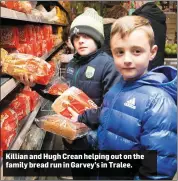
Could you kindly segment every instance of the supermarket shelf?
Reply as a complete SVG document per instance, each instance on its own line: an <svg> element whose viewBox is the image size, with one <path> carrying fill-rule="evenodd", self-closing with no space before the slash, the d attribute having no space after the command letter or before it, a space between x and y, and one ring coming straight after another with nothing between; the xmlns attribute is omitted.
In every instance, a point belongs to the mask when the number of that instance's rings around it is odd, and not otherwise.
<svg viewBox="0 0 178 181"><path fill-rule="evenodd" d="M41 99L38 103L36 107L27 118L26 122L22 129L15 140L11 146L10 150L19 150L25 138L26 134L29 130L41 106L43 99L42 97ZM1 159L1 180L14 180L13 178L15 177L4 177L3 174L3 159Z"/></svg>
<svg viewBox="0 0 178 181"><path fill-rule="evenodd" d="M63 42L62 41L59 45L55 46L52 50L41 57L41 58L45 60L49 57L56 51L65 43Z"/></svg>
<svg viewBox="0 0 178 181"><path fill-rule="evenodd" d="M14 90L20 82L16 80L13 78L7 78L1 77L1 92L0 101L4 99L12 90L13 92L13 88ZM62 46L64 42L61 43L55 47L49 52L42 56L41 58L45 60L49 57Z"/></svg>
<svg viewBox="0 0 178 181"><path fill-rule="evenodd" d="M19 81L17 81L13 78L5 78L1 77L1 92L0 101L4 99L14 88L16 88L19 83Z"/></svg>
<svg viewBox="0 0 178 181"><path fill-rule="evenodd" d="M41 106L42 102L43 97L42 99L41 97L41 99L34 110L35 111L32 111L30 115L26 121L26 122L18 136L11 147L11 150L19 150L24 140L26 134L29 130L34 120L34 119L36 116Z"/></svg>
<svg viewBox="0 0 178 181"><path fill-rule="evenodd" d="M67 24L57 23L50 22L41 17L38 17L34 15L30 14L26 14L22 12L20 12L13 10L2 7L0 8L1 14L1 18L11 19L23 21L38 23L48 24L55 25L63 26L67 26Z"/></svg>
<svg viewBox="0 0 178 181"><path fill-rule="evenodd" d="M167 15L176 15L178 13L174 12L163 12Z"/></svg>
<svg viewBox="0 0 178 181"><path fill-rule="evenodd" d="M164 58L165 61L177 61L177 58Z"/></svg>
<svg viewBox="0 0 178 181"><path fill-rule="evenodd" d="M57 2L59 6L64 12L68 14L69 13L62 4L58 1Z"/></svg>

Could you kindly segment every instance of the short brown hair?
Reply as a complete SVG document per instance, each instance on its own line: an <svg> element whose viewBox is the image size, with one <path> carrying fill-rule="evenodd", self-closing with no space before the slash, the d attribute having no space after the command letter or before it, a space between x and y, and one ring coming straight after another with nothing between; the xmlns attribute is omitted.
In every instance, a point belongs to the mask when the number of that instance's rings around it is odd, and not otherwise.
<svg viewBox="0 0 178 181"><path fill-rule="evenodd" d="M112 26L111 33L110 35L112 40L112 37L117 33L121 36L122 40L126 35L128 35L136 29L143 29L146 33L149 39L149 43L151 48L154 44L154 33L150 23L149 20L143 17L139 16L126 16L121 18L120 18L116 20Z"/></svg>

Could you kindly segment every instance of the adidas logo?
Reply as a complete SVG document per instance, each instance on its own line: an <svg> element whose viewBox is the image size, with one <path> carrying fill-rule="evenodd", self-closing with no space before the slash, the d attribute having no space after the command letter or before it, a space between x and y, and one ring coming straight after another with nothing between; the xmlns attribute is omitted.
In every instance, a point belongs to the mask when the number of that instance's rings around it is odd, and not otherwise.
<svg viewBox="0 0 178 181"><path fill-rule="evenodd" d="M133 98L129 100L124 103L124 105L133 109L136 109L135 102L135 98Z"/></svg>

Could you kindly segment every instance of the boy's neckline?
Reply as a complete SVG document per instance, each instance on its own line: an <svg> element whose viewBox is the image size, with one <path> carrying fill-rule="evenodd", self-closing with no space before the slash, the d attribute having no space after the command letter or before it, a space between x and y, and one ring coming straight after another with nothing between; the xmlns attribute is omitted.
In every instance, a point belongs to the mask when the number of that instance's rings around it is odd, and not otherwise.
<svg viewBox="0 0 178 181"><path fill-rule="evenodd" d="M77 64L83 64L87 63L93 59L97 54L101 52L101 49L97 49L96 51L84 56L82 56L77 53L72 57L74 57L73 62L75 62Z"/></svg>

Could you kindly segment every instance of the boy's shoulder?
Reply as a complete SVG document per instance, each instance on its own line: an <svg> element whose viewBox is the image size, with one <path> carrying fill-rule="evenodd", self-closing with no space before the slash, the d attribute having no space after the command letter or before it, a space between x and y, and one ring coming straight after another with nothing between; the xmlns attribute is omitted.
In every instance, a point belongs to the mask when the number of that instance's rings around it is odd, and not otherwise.
<svg viewBox="0 0 178 181"><path fill-rule="evenodd" d="M108 63L109 62L114 63L114 61L113 57L110 56L110 55L103 51L100 51L95 58L96 59L101 59L102 61L102 63Z"/></svg>
<svg viewBox="0 0 178 181"><path fill-rule="evenodd" d="M130 86L126 86L125 88L125 83L121 78L119 82L110 88L109 93L114 95L118 92L123 90L123 94L126 94L131 91L134 95L134 93L138 95L144 95L149 98L151 99L162 98L160 99L168 98L172 99L173 98L172 94L174 94L176 90L172 87L172 89L170 85L168 85L167 86L163 84L162 86L158 85L148 84L142 84L142 85L137 83L137 82L134 83ZM169 86L169 88L167 87Z"/></svg>

